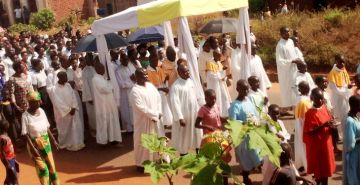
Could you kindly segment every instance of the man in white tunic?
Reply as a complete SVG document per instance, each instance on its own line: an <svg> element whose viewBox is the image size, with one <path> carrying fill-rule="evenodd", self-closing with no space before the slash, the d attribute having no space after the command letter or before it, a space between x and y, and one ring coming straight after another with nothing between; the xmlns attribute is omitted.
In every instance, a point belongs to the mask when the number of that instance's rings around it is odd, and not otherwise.
<svg viewBox="0 0 360 185"><path fill-rule="evenodd" d="M136 83L132 89L129 94L129 99L132 109L134 117L134 143L135 163L140 171L145 160L156 160L157 156L153 153L151 153L141 145L141 134L156 134L159 136L164 136L164 130L162 125L160 122L162 116L161 109L161 98L159 93L156 87L149 82L148 81L147 71L142 68L138 68L135 73Z"/></svg>
<svg viewBox="0 0 360 185"><path fill-rule="evenodd" d="M350 107L349 106L348 101L350 97L352 94L352 89L353 85L351 84L351 80L349 75L346 69L346 63L345 58L342 54L338 54L336 55L335 56L335 64L330 72L328 76L329 83L329 87L331 91L330 97L331 101L334 106L333 111L334 115L334 119L343 124L344 124L346 117ZM340 135L340 139L342 136L342 131L341 126L338 130Z"/></svg>
<svg viewBox="0 0 360 185"><path fill-rule="evenodd" d="M94 103L96 118L96 140L99 145L104 145L110 142L113 144L117 144L119 147L122 140L119 119L117 104L114 97L113 87L111 82L105 79L104 75L105 73L105 69L103 65L97 60L95 63L95 70L97 74L95 74L92 80L93 89L94 97Z"/></svg>
<svg viewBox="0 0 360 185"><path fill-rule="evenodd" d="M170 100L173 113L174 121L175 121L172 127L172 138L173 146L179 151L181 155L187 154L190 149L196 149L200 147L200 145L203 133L201 129L196 129L195 124L197 113L200 107L199 102L200 100L197 99L195 86L193 82L190 78L189 70L187 66L183 64L178 66L178 70L179 78L175 81L170 90Z"/></svg>
<svg viewBox="0 0 360 185"><path fill-rule="evenodd" d="M108 72L109 77L113 87L113 92L117 107L119 112L120 102L120 94L119 85L116 78L115 72L119 66L120 65L119 56L117 52L116 51L112 51L109 53L113 54L111 56L111 61L112 62L108 63L107 69L108 68L107 72Z"/></svg>
<svg viewBox="0 0 360 185"><path fill-rule="evenodd" d="M57 74L60 72L60 64L58 60L57 59L52 61L51 66L52 68L48 74L46 82L46 86L48 87L55 86L57 84L58 80Z"/></svg>
<svg viewBox="0 0 360 185"><path fill-rule="evenodd" d="M59 72L57 76L59 80L56 85L47 87L48 92L51 100L53 104L56 124L58 132L59 147L71 151L78 151L84 147L84 136L83 123L80 117L79 106L78 102L75 95L75 92L67 81L67 77L66 72Z"/></svg>
<svg viewBox="0 0 360 185"><path fill-rule="evenodd" d="M135 76L134 74L136 70L136 68L130 62L129 64L129 59L127 55L123 54L122 56L121 54L121 64L117 70L115 72L120 91L120 107L121 119L122 123L126 128L127 132L133 132L133 117L131 107L129 101L129 94L131 90L134 85Z"/></svg>
<svg viewBox="0 0 360 185"><path fill-rule="evenodd" d="M267 95L267 91L272 85L264 68L263 65L261 58L257 55L256 54L257 47L256 44L252 44L251 51L250 69L252 77L253 76L255 76L259 79L260 83L260 90Z"/></svg>
<svg viewBox="0 0 360 185"><path fill-rule="evenodd" d="M302 62L299 58L296 58L295 49L293 41L289 37L289 29L283 26L280 30L281 38L277 45L276 50L276 59L277 69L281 95L281 100L280 104L282 108L289 108L294 106L296 102L296 97L292 90L294 75L297 71L296 64Z"/></svg>
<svg viewBox="0 0 360 185"><path fill-rule="evenodd" d="M93 62L92 55L91 57L87 57L86 64L82 72L83 89L82 100L85 104L88 118L88 123L92 134L95 135L93 131L96 131L96 119L93 101L93 95L94 97L93 90L93 85L92 80L95 74L96 74L95 70L93 66Z"/></svg>

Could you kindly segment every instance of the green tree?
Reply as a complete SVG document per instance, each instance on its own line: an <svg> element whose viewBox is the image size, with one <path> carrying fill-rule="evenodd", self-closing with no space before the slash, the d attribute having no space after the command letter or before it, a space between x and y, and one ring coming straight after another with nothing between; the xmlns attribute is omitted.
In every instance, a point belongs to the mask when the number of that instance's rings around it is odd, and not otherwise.
<svg viewBox="0 0 360 185"><path fill-rule="evenodd" d="M39 12L31 14L30 23L31 24L35 26L39 29L43 30L47 30L52 28L55 22L55 16L54 12L48 9L43 9L39 11Z"/></svg>
<svg viewBox="0 0 360 185"><path fill-rule="evenodd" d="M170 185L174 184L172 178L181 170L191 174L193 178L190 185L222 185L225 176L227 177L231 177L236 184L241 184L241 183L236 176L232 174L231 167L224 160L225 155L232 146L237 147L243 142L245 138L250 138L244 141L246 141L250 149L259 149L261 158L267 156L272 163L278 166L280 165L279 157L282 151L279 140L276 135L271 132L267 126L260 125L257 120L252 117L249 117L246 122L234 121L228 121L226 127L228 130L228 134L225 132L215 132L209 135L206 135L198 154L188 154L184 156L177 157L175 149L171 147L167 146L168 139L165 137L159 137L153 134L142 134L142 145L152 153L156 153L159 157L159 160L144 162L145 173L149 173L153 182L158 183L162 177L166 176ZM275 124L267 114L263 113L261 115L262 119L276 126Z"/></svg>

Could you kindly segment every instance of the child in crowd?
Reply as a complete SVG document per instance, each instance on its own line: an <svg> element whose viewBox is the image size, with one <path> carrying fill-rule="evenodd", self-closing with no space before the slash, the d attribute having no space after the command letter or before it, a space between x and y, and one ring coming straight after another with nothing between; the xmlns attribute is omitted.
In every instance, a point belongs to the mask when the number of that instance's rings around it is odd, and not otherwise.
<svg viewBox="0 0 360 185"><path fill-rule="evenodd" d="M295 82L293 88L294 92L298 98L299 95L298 88L299 83L303 81L307 82L309 84L310 90L316 87L314 82L310 74L310 73L307 72L307 64L304 62L297 64L298 71L297 72L295 78Z"/></svg>
<svg viewBox="0 0 360 185"><path fill-rule="evenodd" d="M291 160L291 155L292 151L291 146L287 143L282 143L281 146L283 151L282 152L280 156L280 167L275 170L272 176L270 181L270 185L296 185L297 180L298 181L302 181L304 185L310 185L315 184L315 183L305 178L298 176L293 169Z"/></svg>
<svg viewBox="0 0 360 185"><path fill-rule="evenodd" d="M7 132L9 128L9 123L3 119L0 122L0 158L2 162L6 169L6 175L4 183L4 185L17 185L18 183L18 173L19 169L18 164L15 158L15 156L14 147L10 138L7 133Z"/></svg>
<svg viewBox="0 0 360 185"><path fill-rule="evenodd" d="M306 112L312 107L312 104L309 95L310 91L310 87L308 83L305 81L303 81L299 83L298 88L300 95L298 98L294 113L295 115L295 133L294 140L295 154L296 152L295 159L295 166L300 169L298 170L301 172L306 172L307 166L306 156L305 145L303 142L303 132L304 120Z"/></svg>
<svg viewBox="0 0 360 185"><path fill-rule="evenodd" d="M199 109L197 118L195 124L195 128L198 128L203 129L204 134L209 134L216 130L223 130L223 125L221 124L226 122L226 118L222 118L221 119L219 106L216 103L216 94L214 90L210 89L209 89L205 91L205 98L206 104L204 105Z"/></svg>
<svg viewBox="0 0 360 185"><path fill-rule="evenodd" d="M248 82L250 86L248 97L250 100L258 110L259 111L263 112L267 112L267 105L269 101L269 100L265 93L261 90L260 89L260 82L259 78L255 76L252 76L248 78Z"/></svg>
<svg viewBox="0 0 360 185"><path fill-rule="evenodd" d="M333 105L332 105L330 97L327 91L326 90L328 86L328 81L326 77L324 76L318 76L315 80L315 82L318 88L320 88L323 92L323 94L325 102L324 102L328 110L332 115L333 113ZM341 152L339 148L337 146L337 142L339 139L339 133L337 128L330 128L332 136L332 140L334 148L335 153L337 153Z"/></svg>
<svg viewBox="0 0 360 185"><path fill-rule="evenodd" d="M328 87L328 80L326 76L319 76L315 78L315 83L319 89L320 88L323 91L325 103L329 111L332 112L333 110L333 106L331 101L330 96L328 92L326 90Z"/></svg>
<svg viewBox="0 0 360 185"><path fill-rule="evenodd" d="M275 134L279 137L281 143L287 143L289 139L290 141L291 136L287 131L283 123L279 118L280 114L280 109L278 105L274 104L271 104L268 109L268 113L271 119L271 121L266 122L267 127L268 125L269 130ZM262 167L263 180L262 185L269 185L270 180L273 173L276 169L276 166L270 162L270 160L266 157L265 156L264 161ZM294 170L296 170L295 167ZM298 173L297 170L296 173Z"/></svg>
<svg viewBox="0 0 360 185"><path fill-rule="evenodd" d="M257 50L257 46L254 42L251 47L251 54L250 67L251 75L253 76L257 76L259 79L260 83L259 87L262 92L266 95L267 95L267 90L271 88L272 85L264 68L261 58L257 55L256 54Z"/></svg>

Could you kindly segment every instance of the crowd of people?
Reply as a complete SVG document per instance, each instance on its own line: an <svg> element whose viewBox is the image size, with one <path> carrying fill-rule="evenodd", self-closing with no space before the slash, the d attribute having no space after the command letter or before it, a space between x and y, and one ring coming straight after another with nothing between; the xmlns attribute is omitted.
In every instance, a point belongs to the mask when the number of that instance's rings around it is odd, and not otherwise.
<svg viewBox="0 0 360 185"><path fill-rule="evenodd" d="M297 33L291 37L289 29L284 27L279 30L281 38L276 47L276 63L280 87L280 105L274 104L267 94L272 85L257 53L256 38L252 32L252 39L250 66L251 75L247 78L233 82L233 76L239 76L232 67L235 60L234 53L241 45L233 46L230 37L223 35L219 37L209 36L201 46L196 44L199 74L203 88L196 88L189 71L186 56L179 55L176 38L174 46L165 46L164 42L131 45L110 51L111 63L103 65L96 53L73 53L72 50L83 36L78 30L73 36L71 28L53 35L42 36L24 32L17 36L5 34L0 37L0 94L2 117L0 123L1 159L7 170L5 184L17 184L17 165L14 149L21 149L23 141L27 144L30 155L34 162L41 184L59 184L59 179L55 168L51 144L56 148L72 151L79 151L85 147L84 138L85 132L96 138L96 142L102 146L122 147L122 134L126 133L133 134L135 163L139 171L143 172L143 162L158 157L141 146L141 135L153 133L165 137L165 130L171 128L171 145L182 155L199 148L204 135L219 130L224 130L226 119L244 121L251 118L262 119L261 114L266 113L272 118L271 123L265 122L273 133L280 139L283 152L280 157L281 167L278 168L266 158L261 158L258 150L249 150L246 138L235 150L236 160L240 163L244 184L252 184L250 172L262 165L263 184L294 184L298 181L313 184L301 175L313 174L317 184L326 185L335 170L335 154L340 152L336 143L344 141L344 177L349 185L360 184L360 179L357 170L360 166L359 157L360 124L359 120L360 104L360 65L353 81L346 70L346 58L340 54L335 56L336 63L328 76L316 76L315 81L309 72L301 50ZM291 115L294 110L295 122L295 160L291 158L291 148L288 142L291 136L279 118ZM233 87L238 94L235 100L231 99L230 93ZM205 100L197 95L197 91L205 91ZM329 87L331 93L326 92Z"/></svg>

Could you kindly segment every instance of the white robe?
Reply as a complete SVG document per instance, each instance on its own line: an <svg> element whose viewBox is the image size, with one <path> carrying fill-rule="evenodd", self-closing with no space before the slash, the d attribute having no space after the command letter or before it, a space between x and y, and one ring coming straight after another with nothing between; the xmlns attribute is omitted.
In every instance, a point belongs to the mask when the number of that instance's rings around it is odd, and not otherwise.
<svg viewBox="0 0 360 185"><path fill-rule="evenodd" d="M295 124L294 143L294 147L295 161L295 165L297 168L304 167L306 172L307 168L306 149L305 143L303 141L303 136L304 120L305 122L304 118L296 118L295 120ZM310 97L308 96L300 96L299 95L297 103L298 102L305 100L310 100Z"/></svg>
<svg viewBox="0 0 360 185"><path fill-rule="evenodd" d="M75 92L70 85L71 84L66 83L65 85L55 84L55 86L48 87L47 89L54 108L55 119L58 132L58 139L60 148L65 149L72 151L77 151L81 149L85 146L84 143L84 129L83 122L80 116L80 109ZM76 111L74 115L69 114L74 107Z"/></svg>
<svg viewBox="0 0 360 185"><path fill-rule="evenodd" d="M75 71L74 69L74 75L75 89L78 91L82 92L83 88L82 72L82 69L78 67Z"/></svg>
<svg viewBox="0 0 360 185"><path fill-rule="evenodd" d="M230 95L225 79L226 76L225 71L222 70L217 72L208 71L206 72L207 78L207 89L212 89L215 91L216 95L216 103L219 107L220 109L220 113L221 117L228 117L228 110L230 106L231 100ZM215 63L215 61L207 61L210 62Z"/></svg>
<svg viewBox="0 0 360 185"><path fill-rule="evenodd" d="M2 62L4 65L4 71L5 77L5 81L8 81L10 77L14 74L15 74L15 71L12 66L13 65L13 61L8 57L6 57Z"/></svg>
<svg viewBox="0 0 360 185"><path fill-rule="evenodd" d="M83 70L82 71L82 78L83 86L82 97L82 101L85 102L88 119L89 126L91 130L96 130L96 118L94 104L88 103L91 101L93 101L93 95L94 97L93 91L93 87L92 80L94 76L96 73L95 69L91 66L85 66Z"/></svg>
<svg viewBox="0 0 360 185"><path fill-rule="evenodd" d="M346 85L342 87L335 86L337 85L329 81L329 87L331 91L330 96L331 102L333 106L333 111L335 120L341 122L343 126L345 121L347 114L350 108L349 105L348 101L352 94L352 90L348 89L348 85L345 83ZM340 136L342 136L343 130L344 129L338 128ZM336 65L335 64L334 66L334 70L341 70L336 67Z"/></svg>
<svg viewBox="0 0 360 185"><path fill-rule="evenodd" d="M296 74L292 89L296 96L299 96L299 92L300 93L298 89L298 85L303 81L307 82L308 83L310 88L310 93L312 89L316 88L316 86L314 82L312 77L311 77L310 73L306 72L307 73L301 73L298 71L297 70Z"/></svg>
<svg viewBox="0 0 360 185"><path fill-rule="evenodd" d="M122 140L119 119L118 110L113 91L114 89L110 81L106 80L104 76L97 74L95 74L92 80L93 86L94 99L94 103L96 118L96 139L97 143L102 144L106 144L114 141L121 142Z"/></svg>
<svg viewBox="0 0 360 185"><path fill-rule="evenodd" d="M58 70L53 70L48 74L46 84L47 87L51 87L56 85L58 81L58 79L57 75L60 71L60 69L56 69Z"/></svg>
<svg viewBox="0 0 360 185"><path fill-rule="evenodd" d="M129 99L132 109L134 117L134 146L135 160L136 166L143 166L143 162L146 160L156 160L158 156L155 154L150 152L141 145L141 134L156 134L159 136L164 136L164 129L159 119L159 115L161 115L161 100L160 95L156 87L147 81L144 87L136 84L132 89L129 94Z"/></svg>
<svg viewBox="0 0 360 185"><path fill-rule="evenodd" d="M200 148L201 141L203 134L202 129L195 129L195 123L198 111L200 107L199 102L202 101L197 99L195 86L192 80L190 79L185 80L181 78L178 78L171 87L169 95L170 95L170 104L172 108L173 113L174 123L172 127L172 144L180 154L184 154L188 153L190 149ZM180 119L184 119L186 126L181 128L179 121Z"/></svg>
<svg viewBox="0 0 360 185"><path fill-rule="evenodd" d="M296 58L298 58L302 61L304 62L305 61L303 55L302 51L297 47L295 47L295 50Z"/></svg>
<svg viewBox="0 0 360 185"><path fill-rule="evenodd" d="M270 103L264 104L265 97L267 97L266 94L259 89L256 91L251 90L253 89L249 89L248 97L251 102L253 103L256 108L260 108L262 112L268 113L267 112L267 105Z"/></svg>
<svg viewBox="0 0 360 185"><path fill-rule="evenodd" d="M241 67L240 64L241 55L240 48L236 47L238 48L233 49L231 53L231 70L232 78L235 83L236 85L236 83L240 78Z"/></svg>
<svg viewBox="0 0 360 185"><path fill-rule="evenodd" d="M110 81L113 87L114 98L115 98L116 103L117 107L120 107L120 92L118 83L116 77L115 72L119 66L118 63L110 62L108 66L109 75L110 77Z"/></svg>
<svg viewBox="0 0 360 185"><path fill-rule="evenodd" d="M201 51L199 55L198 63L199 73L202 83L206 83L207 82L206 69L206 64L208 61L212 61L213 59L213 51L211 48L210 52Z"/></svg>
<svg viewBox="0 0 360 185"><path fill-rule="evenodd" d="M281 38L277 45L276 50L276 61L277 67L278 77L280 88L281 107L287 107L294 106L296 102L296 97L292 90L294 76L297 70L296 64L291 63L293 60L297 59L296 56L294 44L292 40L290 39L286 40L282 39Z"/></svg>
<svg viewBox="0 0 360 185"><path fill-rule="evenodd" d="M128 66L126 66L120 65L118 69L115 72L116 77L117 81L120 91L120 98L119 102L120 106L120 110L121 118L123 126L125 126L128 132L132 132L133 130L133 117L131 108L129 100L129 94L131 90L134 85L134 83L130 78L130 76L134 73L136 69L133 64L129 63Z"/></svg>
<svg viewBox="0 0 360 185"><path fill-rule="evenodd" d="M260 90L267 95L267 89L271 87L272 87L272 85L264 68L261 58L257 55L253 56L251 56L250 65L251 76L256 76L259 78L260 84Z"/></svg>

